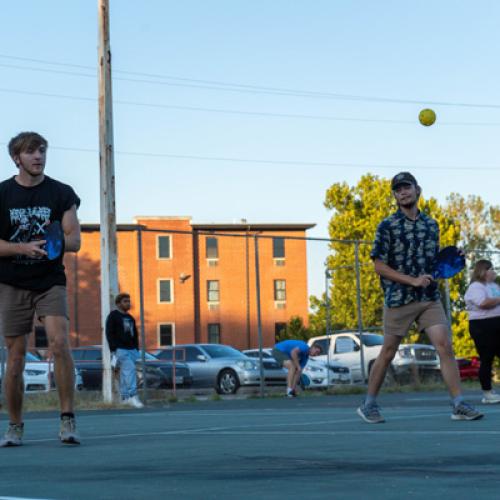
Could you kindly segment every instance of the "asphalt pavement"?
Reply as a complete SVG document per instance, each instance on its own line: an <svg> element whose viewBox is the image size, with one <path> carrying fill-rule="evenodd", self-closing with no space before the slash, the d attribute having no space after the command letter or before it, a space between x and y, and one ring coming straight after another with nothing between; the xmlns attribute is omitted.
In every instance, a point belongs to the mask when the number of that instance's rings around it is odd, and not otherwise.
<svg viewBox="0 0 500 500"><path fill-rule="evenodd" d="M355 412L361 396L330 396L289 399L279 398L177 403L165 408L146 408L142 410L88 411L78 414L78 423L83 445L75 447L61 445L57 439L58 415L53 413L26 414L24 446L17 448L0 449L0 498L61 499L280 499L288 497L314 499L347 499L456 498L497 499L500 476L500 405L480 406L486 416L481 421L459 422L451 421L448 397L443 392L384 394L380 399L386 423L373 426L362 422ZM469 400L479 404L479 393L472 393ZM5 426L8 420L3 413L0 425Z"/></svg>

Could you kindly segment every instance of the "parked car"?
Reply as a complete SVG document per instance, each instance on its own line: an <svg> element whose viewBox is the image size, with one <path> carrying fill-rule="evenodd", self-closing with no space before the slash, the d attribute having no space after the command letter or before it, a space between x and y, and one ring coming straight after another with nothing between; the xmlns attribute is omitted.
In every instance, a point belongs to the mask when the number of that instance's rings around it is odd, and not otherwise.
<svg viewBox="0 0 500 500"><path fill-rule="evenodd" d="M98 390L102 388L102 351L101 346L87 346L89 347L73 348L72 352L75 363L81 374L84 389L91 390ZM145 369L146 373L147 387L160 389L163 388L168 388L173 386L173 367L172 363L159 360L154 356L147 352L145 356L146 364ZM189 367L184 363L176 361L175 372L176 387L190 387L192 383L192 377ZM143 378L141 360L138 360L136 364L138 387L143 387Z"/></svg>
<svg viewBox="0 0 500 500"><path fill-rule="evenodd" d="M353 382L362 382L366 381L375 360L381 350L383 339L382 335L371 333L363 333L362 337L363 341L365 380L363 380L361 365L360 345L361 344L359 332L344 332L325 336L314 337L308 340L308 345L319 344L324 353L328 353L330 361L338 361L350 368ZM400 346L387 374L389 380L403 381L412 376L415 369L424 377L432 379L440 379L440 363L438 354L433 346L422 344L405 344ZM324 361L328 361L328 354L315 357Z"/></svg>
<svg viewBox="0 0 500 500"><path fill-rule="evenodd" d="M327 364L315 358L310 357L303 371L303 375L308 379L309 383L308 388L325 388L329 385L342 384L347 384L351 383L351 377L349 368L340 363L330 362L329 368L330 374L328 372L328 368ZM280 379L281 383L286 384L287 370L281 367L273 357L271 348L263 348L263 361L265 370L266 384L268 379L267 369L271 368L273 370L280 369L280 374L276 373L274 377ZM259 358L259 349L252 349L250 350L244 350L243 353L250 357Z"/></svg>
<svg viewBox="0 0 500 500"><path fill-rule="evenodd" d="M473 357L469 359L465 358L457 358L456 360L458 367L460 375L461 380L478 380L479 376L480 361L478 357Z"/></svg>
<svg viewBox="0 0 500 500"><path fill-rule="evenodd" d="M55 388L54 365L53 361L46 361L42 360L30 352L26 352L26 357L25 366L23 374L24 382L24 389L26 393L41 392L48 392ZM80 372L75 367L75 389L82 389L82 380Z"/></svg>
<svg viewBox="0 0 500 500"><path fill-rule="evenodd" d="M256 360L252 359L230 346L218 344L184 344L175 346L175 355L177 360L186 362L191 370L193 378L193 386L202 387L214 387L219 394L233 394L237 392L240 386L255 386L260 384L260 369ZM152 351L155 356L162 360L172 360L174 350L173 346Z"/></svg>
<svg viewBox="0 0 500 500"><path fill-rule="evenodd" d="M287 370L281 367L279 363L272 357L271 349L266 348L262 350L264 375L266 385L286 385L287 381ZM242 353L249 357L254 359L259 362L259 349L251 349L249 350L243 350Z"/></svg>

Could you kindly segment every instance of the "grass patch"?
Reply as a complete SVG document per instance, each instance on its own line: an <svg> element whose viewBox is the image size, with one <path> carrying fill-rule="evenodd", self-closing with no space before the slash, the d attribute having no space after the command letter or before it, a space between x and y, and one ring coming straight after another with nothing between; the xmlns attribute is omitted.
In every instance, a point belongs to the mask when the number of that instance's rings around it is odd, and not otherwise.
<svg viewBox="0 0 500 500"><path fill-rule="evenodd" d="M219 394L215 392L211 395L210 400L213 401L221 401L222 399L221 395L219 395Z"/></svg>

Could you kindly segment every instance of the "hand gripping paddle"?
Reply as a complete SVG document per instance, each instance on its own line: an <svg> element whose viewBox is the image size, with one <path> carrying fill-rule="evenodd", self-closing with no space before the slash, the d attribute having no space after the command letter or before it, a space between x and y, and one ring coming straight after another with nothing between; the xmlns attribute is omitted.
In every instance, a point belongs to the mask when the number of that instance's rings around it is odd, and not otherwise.
<svg viewBox="0 0 500 500"><path fill-rule="evenodd" d="M432 275L434 279L445 279L453 277L464 269L465 265L465 257L461 251L455 246L449 246L442 249L437 256L434 263Z"/></svg>
<svg viewBox="0 0 500 500"><path fill-rule="evenodd" d="M46 241L44 248L47 253L47 258L50 260L54 260L58 258L63 251L64 241L64 234L61 225L59 221L54 221L45 227L44 238Z"/></svg>

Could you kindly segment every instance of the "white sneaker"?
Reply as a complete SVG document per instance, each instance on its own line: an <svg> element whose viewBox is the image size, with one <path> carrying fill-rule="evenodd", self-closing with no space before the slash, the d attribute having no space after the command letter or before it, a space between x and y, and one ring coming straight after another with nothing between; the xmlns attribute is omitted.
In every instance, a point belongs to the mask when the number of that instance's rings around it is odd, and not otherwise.
<svg viewBox="0 0 500 500"><path fill-rule="evenodd" d="M484 404L499 404L500 402L500 395L494 392L495 391L489 391L491 392L487 392L483 393L483 397L481 401Z"/></svg>
<svg viewBox="0 0 500 500"><path fill-rule="evenodd" d="M128 399L128 404L129 404L134 407L139 409L144 407L144 405L137 396L134 396Z"/></svg>

